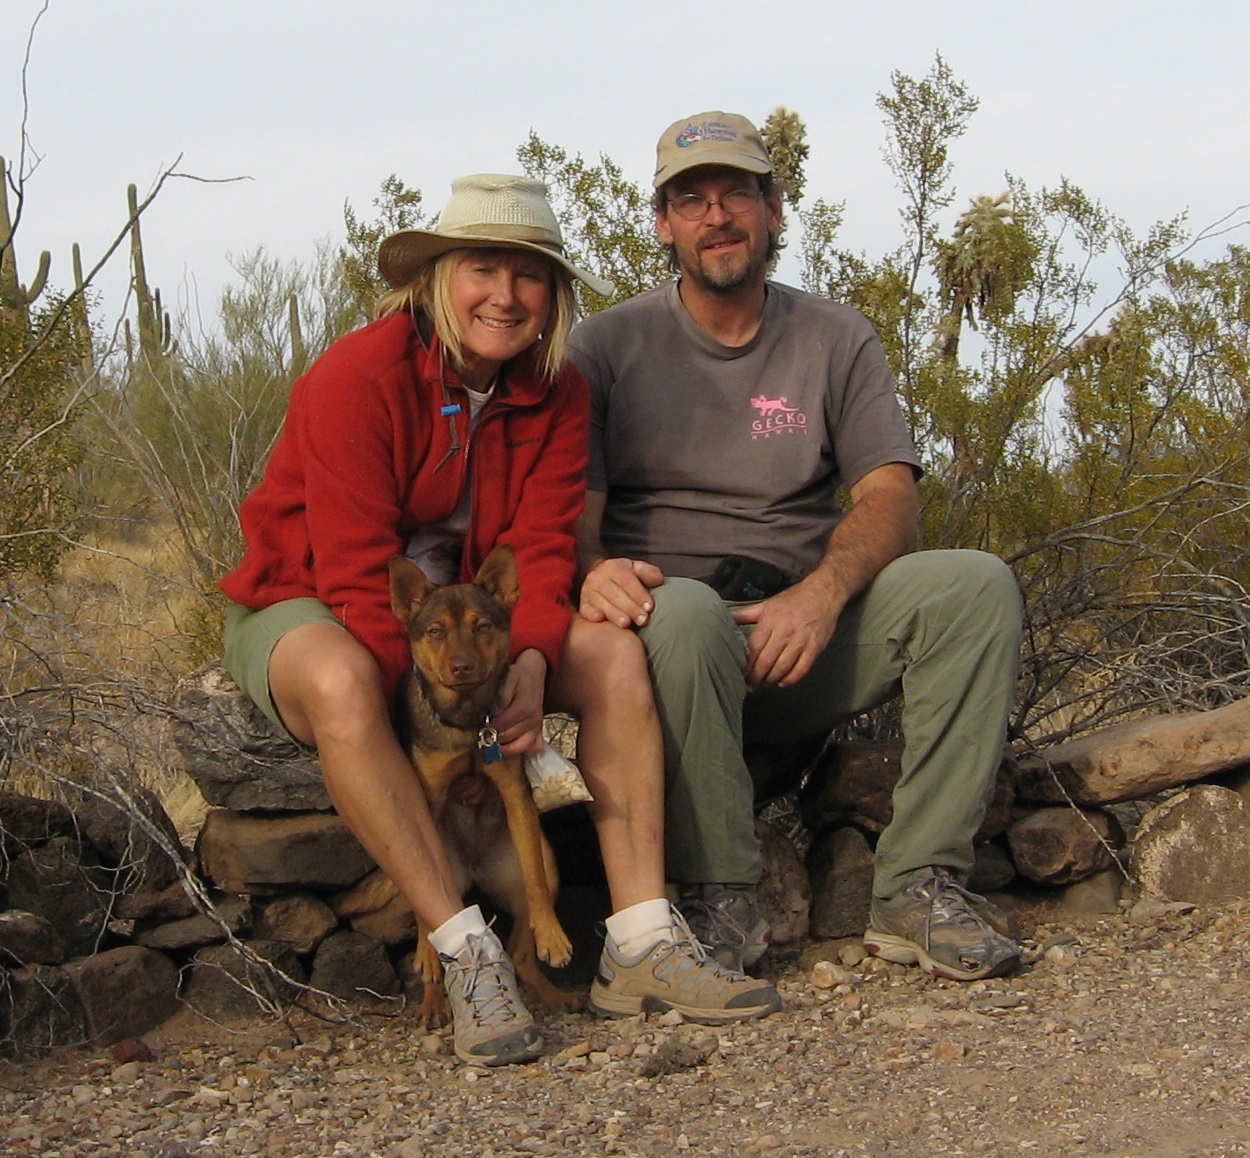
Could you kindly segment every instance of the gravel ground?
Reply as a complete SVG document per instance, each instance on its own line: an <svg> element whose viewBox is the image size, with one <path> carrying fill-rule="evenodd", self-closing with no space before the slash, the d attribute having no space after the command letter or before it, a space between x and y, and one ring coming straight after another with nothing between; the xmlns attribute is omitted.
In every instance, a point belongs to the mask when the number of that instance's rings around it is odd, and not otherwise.
<svg viewBox="0 0 1250 1158"><path fill-rule="evenodd" d="M762 964L786 1000L784 1011L761 1022L714 1030L659 1016L604 1023L584 1014L540 1016L549 1053L533 1065L486 1071L462 1067L450 1053L445 1035L423 1033L409 1013L357 1025L332 1025L300 1013L292 1023L252 1023L228 1033L186 1012L146 1039L151 1057L120 1062L111 1050L66 1051L50 1057L0 1063L0 1147L5 1155L174 1157L196 1155L349 1156L395 1158L532 1154L871 1155L999 1154L1212 1156L1250 1153L1250 965L1247 960L1250 903L1192 912L1143 902L1114 916L1077 919L1022 913L1031 961L1014 977L967 984L928 979L915 970L865 958L855 942L812 944L788 955L776 949Z"/></svg>

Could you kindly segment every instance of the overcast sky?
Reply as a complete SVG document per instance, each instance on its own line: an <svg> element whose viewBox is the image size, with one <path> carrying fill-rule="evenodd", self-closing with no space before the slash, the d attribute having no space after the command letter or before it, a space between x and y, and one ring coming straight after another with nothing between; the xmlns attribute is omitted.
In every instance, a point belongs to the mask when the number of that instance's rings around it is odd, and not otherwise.
<svg viewBox="0 0 1250 1158"><path fill-rule="evenodd" d="M522 3L393 0L49 0L33 37L26 77L27 197L17 243L22 276L32 278L39 249L53 253L53 282L70 284L70 244L78 240L88 261L98 258L125 221L125 189L133 181L142 195L170 164L204 179L248 178L224 184L169 183L142 223L150 277L170 301L195 301L208 314L231 273L227 258L262 243L281 259L309 259L319 238L341 239L344 200L368 217L381 180L394 171L439 208L456 174L518 170L515 151L530 133L593 159L606 152L635 180L650 181L657 134L672 120L706 109L737 110L760 123L777 104L799 111L809 132L808 196L847 202L842 245L877 255L898 244L897 196L880 153L885 136L875 98L896 70L921 78L939 51L982 104L953 153L958 210L975 194L1001 192L1008 171L1035 187L1068 177L1139 229L1187 209L1194 227L1206 226L1250 200L1250 157L1245 124L1250 101L1250 5L1243 0L1014 0L797 0L688 2L539 0ZM14 162L22 142L22 56L42 0L3 0L4 34L0 39L0 153ZM120 308L126 274L123 253L102 283L110 319Z"/></svg>

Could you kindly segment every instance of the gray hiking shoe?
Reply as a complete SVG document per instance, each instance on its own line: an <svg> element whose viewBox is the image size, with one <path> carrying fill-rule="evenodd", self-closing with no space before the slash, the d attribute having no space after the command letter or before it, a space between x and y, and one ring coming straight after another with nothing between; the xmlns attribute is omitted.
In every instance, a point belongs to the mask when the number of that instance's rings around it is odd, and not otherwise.
<svg viewBox="0 0 1250 1158"><path fill-rule="evenodd" d="M604 1017L625 1017L643 1013L675 1010L689 1020L705 1024L720 1024L761 1017L781 1009L781 999L771 984L722 967L708 955L678 912L674 911L674 939L662 941L635 961L622 960L610 936L606 938L595 982L591 986L589 1001L592 1011Z"/></svg>
<svg viewBox="0 0 1250 1158"><path fill-rule="evenodd" d="M754 965L764 954L770 943L768 922L759 915L755 899L755 888L747 885L710 883L682 888L679 904L692 932L722 966L740 972Z"/></svg>
<svg viewBox="0 0 1250 1158"><path fill-rule="evenodd" d="M474 1065L493 1066L531 1061L541 1053L541 1036L519 996L513 966L492 933L467 936L466 946L456 958L440 955L445 971L444 982L453 1013L453 1039L455 1053L461 1060Z"/></svg>
<svg viewBox="0 0 1250 1158"><path fill-rule="evenodd" d="M932 975L961 980L972 980L1001 975L1016 967L1022 950L1017 942L996 929L994 922L1003 923L1003 917L986 899L963 888L944 867L935 866L916 872L906 888L890 899L872 899L869 930L864 934L864 945L871 954L900 964L916 964Z"/></svg>

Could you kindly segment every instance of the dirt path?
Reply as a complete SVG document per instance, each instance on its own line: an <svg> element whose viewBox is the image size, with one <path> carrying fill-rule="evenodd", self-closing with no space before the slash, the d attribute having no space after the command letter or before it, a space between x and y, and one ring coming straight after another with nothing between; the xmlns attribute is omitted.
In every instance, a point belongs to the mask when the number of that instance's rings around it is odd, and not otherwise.
<svg viewBox="0 0 1250 1158"><path fill-rule="evenodd" d="M266 1023L229 1035L188 1014L148 1037L154 1058L120 1064L105 1050L0 1064L0 1137L5 1155L173 1157L197 1155L347 1156L401 1158L530 1154L709 1155L1020 1155L1214 1156L1250 1153L1249 903L1214 912L1138 908L1110 918L1025 923L1036 960L1015 977L970 984L940 982L875 960L858 961L854 944L807 945L803 953L766 961L787 1002L785 1011L765 1021L716 1031L657 1018L605 1023L581 1014L541 1018L549 1054L534 1065L497 1071L468 1070L450 1057L443 1037L421 1033L409 1014L361 1027L330 1026L303 1016L293 1027Z"/></svg>

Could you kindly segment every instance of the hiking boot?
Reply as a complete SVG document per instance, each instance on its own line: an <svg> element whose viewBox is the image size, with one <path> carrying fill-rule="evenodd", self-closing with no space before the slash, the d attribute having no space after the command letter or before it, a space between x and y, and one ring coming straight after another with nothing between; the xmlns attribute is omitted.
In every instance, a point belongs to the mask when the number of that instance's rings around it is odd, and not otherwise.
<svg viewBox="0 0 1250 1158"><path fill-rule="evenodd" d="M541 1036L519 996L513 966L493 934L468 935L465 947L456 958L440 955L445 971L444 982L453 1013L453 1039L455 1053L461 1060L474 1065L493 1066L530 1061L538 1057L541 1050Z"/></svg>
<svg viewBox="0 0 1250 1158"><path fill-rule="evenodd" d="M730 970L741 972L757 963L770 944L770 928L768 922L759 915L753 886L712 883L684 888L678 904L689 922L691 930L719 964Z"/></svg>
<svg viewBox="0 0 1250 1158"><path fill-rule="evenodd" d="M875 897L871 904L870 927L864 936L864 945L871 954L899 964L916 964L932 975L961 980L972 980L1001 975L1016 967L1022 950L1017 942L994 927L994 917L1001 925L1003 918L985 898L967 891L945 868L936 866L918 871L904 890L886 901Z"/></svg>
<svg viewBox="0 0 1250 1158"><path fill-rule="evenodd" d="M674 933L672 940L664 940L633 961L622 959L610 936L606 937L595 981L590 988L590 1008L602 1017L619 1017L675 1010L689 1020L705 1024L720 1024L761 1017L781 1009L781 999L772 985L723 967L710 957L677 911L673 911Z"/></svg>

